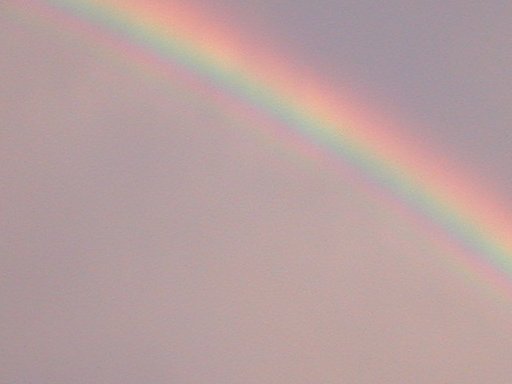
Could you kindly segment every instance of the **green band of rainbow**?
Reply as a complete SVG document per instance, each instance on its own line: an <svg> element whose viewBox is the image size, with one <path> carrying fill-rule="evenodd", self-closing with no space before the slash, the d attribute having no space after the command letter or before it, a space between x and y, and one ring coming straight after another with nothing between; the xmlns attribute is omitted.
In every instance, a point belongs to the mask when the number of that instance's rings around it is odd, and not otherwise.
<svg viewBox="0 0 512 384"><path fill-rule="evenodd" d="M245 44L224 26L214 24L200 16L199 12L170 2L150 0L35 0L30 3L35 7L52 9L107 33L120 37L142 55L151 55L167 65L183 68L208 83L284 123L293 134L299 136L313 148L350 164L392 193L402 202L439 227L464 253L465 266L508 295L512 295L512 224L505 208L482 187L470 184L470 177L448 166L446 160L440 160L413 141L407 139L398 125L392 124L366 109L351 103L325 86L311 74L299 71L276 55L268 54L255 43Z"/></svg>

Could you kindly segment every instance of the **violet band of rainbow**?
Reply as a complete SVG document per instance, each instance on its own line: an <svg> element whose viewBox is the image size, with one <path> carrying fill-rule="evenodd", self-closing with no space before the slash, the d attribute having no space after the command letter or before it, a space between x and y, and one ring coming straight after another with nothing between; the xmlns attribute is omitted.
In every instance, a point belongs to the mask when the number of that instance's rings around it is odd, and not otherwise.
<svg viewBox="0 0 512 384"><path fill-rule="evenodd" d="M470 175L447 165L447 161L428 151L416 142L405 137L403 129L378 116L369 108L350 102L350 96L329 88L314 74L301 72L276 53L268 52L257 44L247 43L238 38L238 34L201 16L199 11L173 2L136 0L33 0L21 3L20 7L48 7L99 30L97 34L111 34L123 40L141 55L150 55L165 65L182 68L210 86L220 90L239 100L240 104L248 105L282 123L291 134L297 136L315 151L349 165L373 181L403 204L416 212L434 225L465 254L463 264L474 273L512 297L512 223L506 205L481 186L472 184Z"/></svg>

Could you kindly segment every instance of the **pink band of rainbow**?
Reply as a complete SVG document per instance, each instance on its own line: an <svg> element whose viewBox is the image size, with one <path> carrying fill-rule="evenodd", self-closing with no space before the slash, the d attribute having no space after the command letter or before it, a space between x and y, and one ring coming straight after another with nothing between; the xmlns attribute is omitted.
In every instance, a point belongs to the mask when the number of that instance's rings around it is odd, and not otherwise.
<svg viewBox="0 0 512 384"><path fill-rule="evenodd" d="M200 16L200 12L177 4L173 1L143 0L35 0L28 2L20 2L19 8L27 7L57 13L97 31L96 35L108 34L124 41L124 46L151 57L162 65L180 69L203 81L205 86L213 87L285 125L291 136L297 136L314 152L320 152L348 164L371 180L434 225L459 251L462 266L512 298L512 223L506 207L484 189L470 183L470 177L447 166L447 162L426 151L413 141L407 139L399 127L377 117L367 109L351 103L325 86L310 73L302 73L276 55L268 54L255 43L245 44L228 31L225 26L215 25Z"/></svg>

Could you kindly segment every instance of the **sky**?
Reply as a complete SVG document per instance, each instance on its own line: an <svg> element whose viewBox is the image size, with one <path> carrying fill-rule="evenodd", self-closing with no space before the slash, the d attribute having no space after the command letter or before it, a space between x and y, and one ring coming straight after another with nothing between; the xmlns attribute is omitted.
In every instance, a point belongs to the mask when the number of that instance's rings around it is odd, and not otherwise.
<svg viewBox="0 0 512 384"><path fill-rule="evenodd" d="M208 93L200 93L181 81L172 82L149 75L120 55L98 47L98 42L46 20L29 8L14 11L16 0L0 4L0 204L2 212L0 223L0 383L380 383L415 382L509 383L512 378L510 321L512 310L511 300L498 299L487 285L465 276L444 248L423 228L415 225L352 179L265 137L253 122L229 115ZM211 0L208 5L192 0L186 4L212 19L257 40L291 64L317 74L342 95L355 95L367 108L385 111L427 149L470 171L471 179L503 199L504 210L512 209L512 133L512 86L511 3L504 1L259 1Z"/></svg>

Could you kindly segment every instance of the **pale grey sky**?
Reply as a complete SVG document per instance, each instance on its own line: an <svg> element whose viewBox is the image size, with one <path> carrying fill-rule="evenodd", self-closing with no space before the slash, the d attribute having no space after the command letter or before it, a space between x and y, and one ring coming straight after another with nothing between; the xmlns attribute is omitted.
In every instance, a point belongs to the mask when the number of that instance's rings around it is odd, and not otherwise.
<svg viewBox="0 0 512 384"><path fill-rule="evenodd" d="M0 383L438 383L509 383L512 379L511 304L499 301L448 263L450 256L430 242L429 236L365 193L362 187L318 165L294 157L287 149L269 145L255 130L231 119L204 95L193 95L170 83L157 83L118 59L99 54L94 42L0 8L0 151L1 203L0 242ZM341 88L348 84L370 104L389 105L426 146L445 151L453 161L474 171L474 177L506 196L512 192L511 85L511 5L504 1L475 2L343 1L218 1L201 8L213 18L244 26L245 30L268 41L286 57L314 69Z"/></svg>

